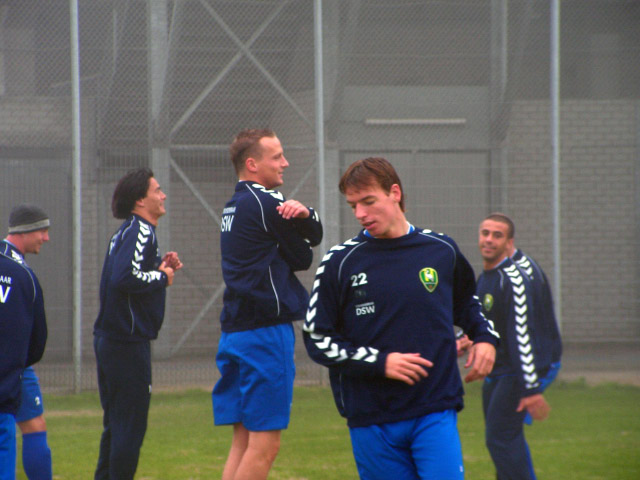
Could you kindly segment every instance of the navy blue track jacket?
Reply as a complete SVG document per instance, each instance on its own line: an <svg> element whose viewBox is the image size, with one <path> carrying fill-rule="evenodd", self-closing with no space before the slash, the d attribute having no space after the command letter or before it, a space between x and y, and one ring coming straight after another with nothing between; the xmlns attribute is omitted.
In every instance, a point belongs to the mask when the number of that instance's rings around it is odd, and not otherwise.
<svg viewBox="0 0 640 480"><path fill-rule="evenodd" d="M139 216L132 214L120 227L111 239L104 262L100 285L100 310L94 326L94 335L103 336L115 341L132 342L147 341L157 338L164 317L167 275L157 269L161 262L158 252L158 247L154 226Z"/></svg>
<svg viewBox="0 0 640 480"><path fill-rule="evenodd" d="M454 325L461 326L473 341L497 344L498 337L480 311L480 305L475 295L475 274L451 237L426 230L415 230L407 235L392 239L375 239L361 232L357 237L331 248L318 268L303 330L306 349L313 360L328 367L335 402L341 415L345 416L351 428L400 421L450 409L460 410L463 406L463 388L458 369ZM411 386L385 377L386 357L392 352L417 353L434 363L428 377Z"/></svg>
<svg viewBox="0 0 640 480"><path fill-rule="evenodd" d="M512 257L513 261L517 264L520 270L526 273L534 291L534 309L536 313L536 323L538 327L544 334L548 347L538 349L538 357L541 364L547 366L553 363L557 363L561 361L562 349L562 344L561 337L555 314L553 299L550 284L545 273L535 260L531 257L527 255L520 249L516 249Z"/></svg>
<svg viewBox="0 0 640 480"><path fill-rule="evenodd" d="M226 287L224 294L224 304L220 319L223 332L243 331L290 322L304 318L308 301L308 293L293 272L308 269L312 263L313 253L311 247L320 243L323 232L317 212L310 208L310 216L305 219L283 219L275 208L286 200L281 192L267 189L256 182L240 181L236 185L234 194L223 210L221 229L222 272Z"/></svg>
<svg viewBox="0 0 640 480"><path fill-rule="evenodd" d="M520 389L519 396L523 397L541 393L543 389L540 381L548 371L551 363L559 360L555 353L561 350L557 329L550 329L536 298L536 294L530 278L511 258L507 258L493 269L483 271L478 279L477 292L482 304L484 315L492 321L503 340L499 346L493 371L489 376L493 378L508 375L514 375L519 379Z"/></svg>
<svg viewBox="0 0 640 480"><path fill-rule="evenodd" d="M21 378L24 368L33 364L40 360L44 352L47 338L47 329L43 293L36 276L24 262L22 254L12 245L4 241L0 243L0 412L15 414L20 404Z"/></svg>

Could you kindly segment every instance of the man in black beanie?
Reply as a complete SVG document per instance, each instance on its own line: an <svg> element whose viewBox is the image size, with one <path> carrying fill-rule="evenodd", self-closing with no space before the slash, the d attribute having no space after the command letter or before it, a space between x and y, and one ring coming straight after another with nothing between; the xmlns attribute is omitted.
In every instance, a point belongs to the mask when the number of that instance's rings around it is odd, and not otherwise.
<svg viewBox="0 0 640 480"><path fill-rule="evenodd" d="M47 440L47 432L41 390L34 369L30 366L25 369L22 377L21 398L19 410L16 414L16 421L21 431L23 437L22 448L22 460L24 470L29 480L50 480L52 476L52 466L51 453ZM28 253L38 254L42 245L49 240L49 233L50 221L48 215L38 206L27 204L20 204L13 208L9 217L9 227L7 236L0 244L0 252L26 267L33 273L25 261L24 255Z"/></svg>

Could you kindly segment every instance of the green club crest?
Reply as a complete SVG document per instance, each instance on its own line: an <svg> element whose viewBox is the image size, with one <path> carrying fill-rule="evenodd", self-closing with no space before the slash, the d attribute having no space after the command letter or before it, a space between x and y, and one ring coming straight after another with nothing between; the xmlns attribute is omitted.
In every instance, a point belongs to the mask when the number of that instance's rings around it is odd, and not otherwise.
<svg viewBox="0 0 640 480"><path fill-rule="evenodd" d="M494 299L492 295L488 293L486 293L483 299L482 303L485 310L485 311L489 312L493 306L494 302Z"/></svg>
<svg viewBox="0 0 640 480"><path fill-rule="evenodd" d="M421 281L423 285L429 293L434 292L438 284L438 274L436 270L429 267L427 267L420 270L419 275Z"/></svg>

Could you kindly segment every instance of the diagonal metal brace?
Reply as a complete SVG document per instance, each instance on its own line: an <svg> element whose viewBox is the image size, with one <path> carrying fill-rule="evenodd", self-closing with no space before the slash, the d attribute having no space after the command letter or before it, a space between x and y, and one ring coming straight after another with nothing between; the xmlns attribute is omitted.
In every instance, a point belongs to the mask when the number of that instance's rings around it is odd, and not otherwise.
<svg viewBox="0 0 640 480"><path fill-rule="evenodd" d="M298 114L309 126L313 128L313 124L307 117L293 99L272 75L268 71L251 52L248 47L237 37L233 31L207 2L203 0L200 1L202 5L236 44L242 52L255 66L265 77L272 85L276 89ZM284 1L282 5L290 2Z"/></svg>

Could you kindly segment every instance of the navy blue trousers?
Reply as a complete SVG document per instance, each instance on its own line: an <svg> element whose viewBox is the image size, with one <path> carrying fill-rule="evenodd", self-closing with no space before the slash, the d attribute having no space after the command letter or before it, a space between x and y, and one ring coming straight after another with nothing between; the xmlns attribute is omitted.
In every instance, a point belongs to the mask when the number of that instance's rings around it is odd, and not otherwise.
<svg viewBox="0 0 640 480"><path fill-rule="evenodd" d="M525 438L523 422L527 412L516 412L520 399L520 390L516 376L505 376L497 378L486 378L483 384L483 406L485 421L485 441L496 469L498 480L535 480L535 475L528 445Z"/></svg>
<svg viewBox="0 0 640 480"><path fill-rule="evenodd" d="M102 434L98 462L95 474L95 480L133 480L137 466L140 452L147 426L147 420L151 394L151 373L150 342L120 343L101 337L94 337L94 346L97 362L99 394L104 413Z"/></svg>

